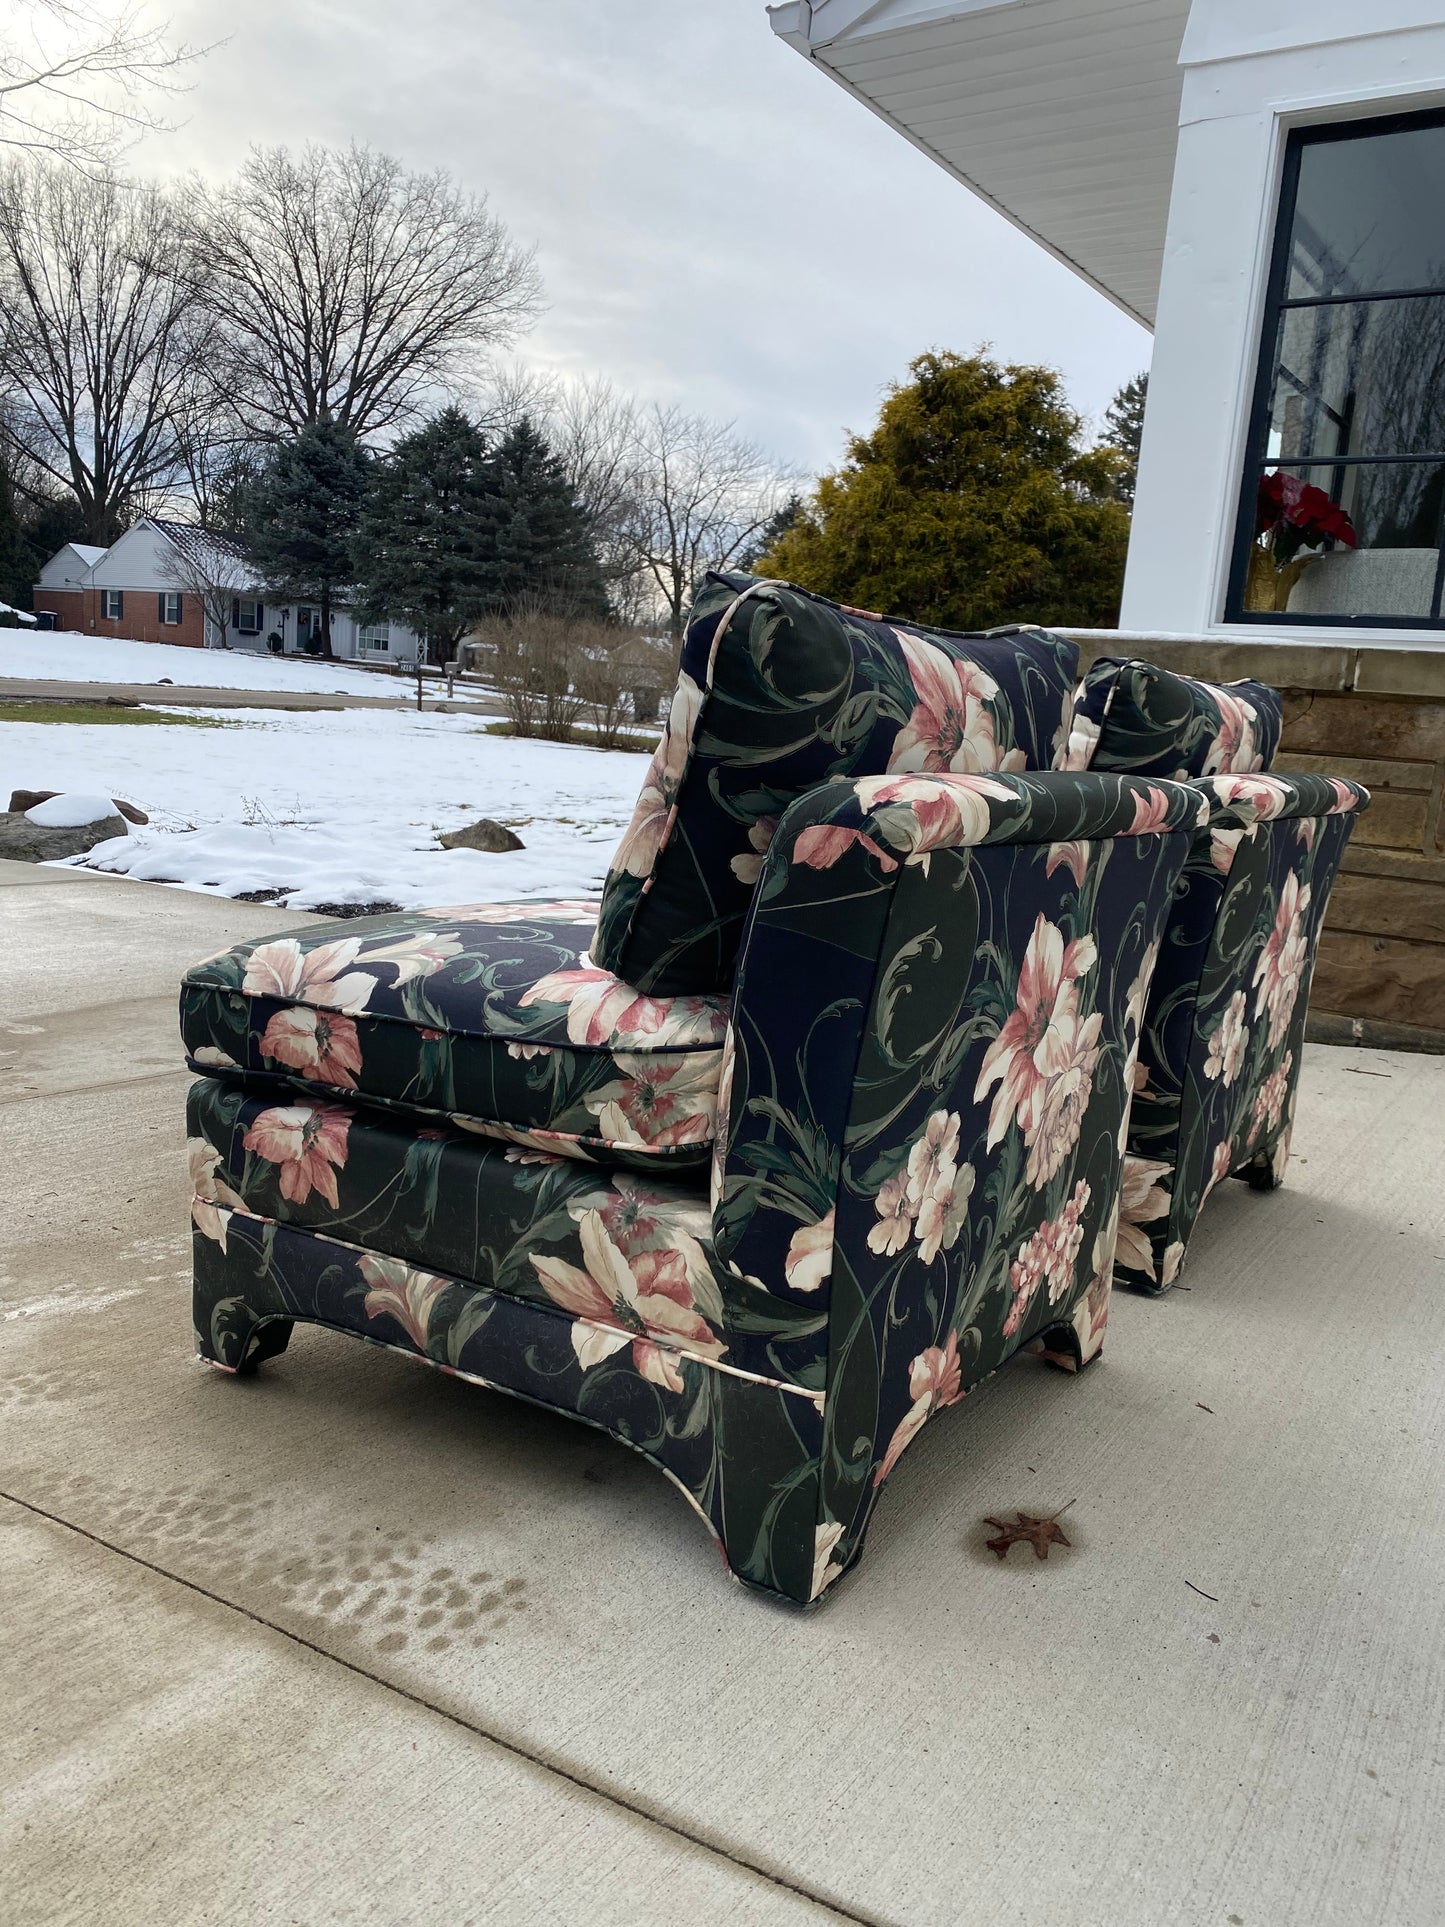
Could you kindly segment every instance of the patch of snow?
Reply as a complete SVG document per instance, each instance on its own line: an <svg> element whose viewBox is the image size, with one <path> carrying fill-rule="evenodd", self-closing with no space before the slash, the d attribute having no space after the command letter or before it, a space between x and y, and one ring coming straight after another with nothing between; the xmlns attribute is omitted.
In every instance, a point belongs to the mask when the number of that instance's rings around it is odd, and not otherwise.
<svg viewBox="0 0 1445 1927"><path fill-rule="evenodd" d="M0 723L0 786L106 791L141 806L152 823L97 846L72 864L226 895L273 890L282 909L387 901L411 908L518 899L586 896L599 890L612 852L629 819L649 761L645 755L490 736L469 716L356 709L322 713L169 711L171 715L211 716L227 725L217 729L24 723ZM505 822L527 847L500 854L440 849L436 835L486 816Z"/></svg>
<svg viewBox="0 0 1445 1927"><path fill-rule="evenodd" d="M178 686L311 693L363 693L380 697L405 695L415 680L372 672L350 665L309 658L280 657L241 650L199 649L58 631L0 631L0 679L51 680L129 684L158 684L163 678Z"/></svg>
<svg viewBox="0 0 1445 1927"><path fill-rule="evenodd" d="M41 827L56 828L82 827L117 814L111 798L91 794L71 792L58 794L33 806L24 813L28 821Z"/></svg>

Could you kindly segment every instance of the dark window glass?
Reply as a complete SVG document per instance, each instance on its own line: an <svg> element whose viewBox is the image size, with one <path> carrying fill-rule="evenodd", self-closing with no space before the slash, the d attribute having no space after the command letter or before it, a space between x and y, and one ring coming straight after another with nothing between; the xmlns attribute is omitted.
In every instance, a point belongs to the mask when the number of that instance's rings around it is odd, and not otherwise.
<svg viewBox="0 0 1445 1927"><path fill-rule="evenodd" d="M1279 318L1267 453L1272 462L1307 456L1410 454L1445 451L1445 300L1427 297L1286 307Z"/></svg>
<svg viewBox="0 0 1445 1927"><path fill-rule="evenodd" d="M1349 136L1300 140L1298 184L1291 243L1287 297L1294 298L1445 287L1445 235L1440 212L1445 206L1445 147L1438 127L1426 124L1370 133L1367 123Z"/></svg>
<svg viewBox="0 0 1445 1927"><path fill-rule="evenodd" d="M1445 537L1445 115L1434 113L1295 133L1288 148L1228 613L1234 619L1441 626L1442 541Z"/></svg>

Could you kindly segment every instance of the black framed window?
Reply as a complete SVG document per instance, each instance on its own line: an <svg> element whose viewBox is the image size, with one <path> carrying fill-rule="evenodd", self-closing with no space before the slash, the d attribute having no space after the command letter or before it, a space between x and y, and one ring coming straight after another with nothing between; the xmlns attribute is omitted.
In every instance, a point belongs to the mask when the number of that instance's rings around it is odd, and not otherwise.
<svg viewBox="0 0 1445 1927"><path fill-rule="evenodd" d="M1298 130L1289 137L1227 606L1227 620L1292 624L1445 629L1445 111Z"/></svg>

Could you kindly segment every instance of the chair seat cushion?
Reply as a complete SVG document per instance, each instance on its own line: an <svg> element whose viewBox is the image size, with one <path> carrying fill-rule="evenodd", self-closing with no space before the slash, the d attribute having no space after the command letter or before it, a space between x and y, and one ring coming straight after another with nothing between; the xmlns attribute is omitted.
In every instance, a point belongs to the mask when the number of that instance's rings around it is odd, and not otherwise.
<svg viewBox="0 0 1445 1927"><path fill-rule="evenodd" d="M597 918L595 901L478 905L320 924L230 950L190 970L181 993L181 1029L192 1068L213 1073L239 1072L312 1091L354 1095L552 1153L639 1169L704 1167L714 1136L717 1084L730 1000L721 996L654 997L639 992L593 965L586 950Z"/></svg>
<svg viewBox="0 0 1445 1927"><path fill-rule="evenodd" d="M665 733L607 878L595 951L596 959L632 983L660 994L712 992L730 985L751 898L775 824L791 801L831 779L891 774L1041 770L1050 768L1061 742L1078 659L1076 644L1039 630L965 636L847 608L789 584L733 573L709 575L694 602Z"/></svg>
<svg viewBox="0 0 1445 1927"><path fill-rule="evenodd" d="M1214 684L1139 660L1101 657L1092 664L1075 695L1066 743L1056 765L1061 769L1186 779L1268 770L1278 748L1282 726L1282 702L1278 691L1254 680Z"/></svg>
<svg viewBox="0 0 1445 1927"><path fill-rule="evenodd" d="M681 1361L688 1358L821 1392L826 1350L826 1310L777 1300L716 1256L705 1181L700 1174L640 1175L596 1168L358 1104L308 1098L249 1079L207 1077L191 1087L187 1112L194 1223L203 1236L224 1245L232 1214L340 1241L364 1255L364 1329L386 1340L409 1336L423 1350L435 1294L450 1279L467 1281L576 1321L572 1346L586 1369L629 1347L636 1371L659 1386L678 1391Z"/></svg>

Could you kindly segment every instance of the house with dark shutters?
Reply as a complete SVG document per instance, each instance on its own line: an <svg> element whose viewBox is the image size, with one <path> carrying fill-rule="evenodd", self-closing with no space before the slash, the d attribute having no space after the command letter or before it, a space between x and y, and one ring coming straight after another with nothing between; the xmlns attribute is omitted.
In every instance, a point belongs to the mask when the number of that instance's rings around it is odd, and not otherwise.
<svg viewBox="0 0 1445 1927"><path fill-rule="evenodd" d="M221 647L291 655L311 653L320 632L320 608L303 602L268 601L240 544L226 535L177 521L145 516L107 548L69 543L46 562L33 589L33 607L57 630L193 647ZM398 622L361 623L343 602L332 610L332 648L338 658L383 664L416 662L419 638L412 629Z"/></svg>

